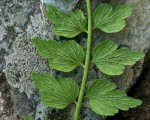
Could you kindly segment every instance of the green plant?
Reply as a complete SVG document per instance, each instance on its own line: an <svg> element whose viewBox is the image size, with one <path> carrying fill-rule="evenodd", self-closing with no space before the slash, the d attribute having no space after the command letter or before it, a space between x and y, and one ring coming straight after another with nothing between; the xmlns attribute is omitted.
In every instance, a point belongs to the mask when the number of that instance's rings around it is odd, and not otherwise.
<svg viewBox="0 0 150 120"><path fill-rule="evenodd" d="M80 66L84 68L82 83L80 89L75 81L71 78L64 78L60 77L57 79L49 74L45 74L33 73L32 77L35 81L36 87L40 90L41 94L41 100L46 106L62 109L66 107L71 103L75 103L76 107L75 115L74 116L74 120L78 120L79 118L80 111L84 98L89 99L90 105L93 111L101 115L109 116L113 115L118 112L119 109L124 110L138 106L142 103L140 100L129 97L127 95L124 91L116 89L116 85L112 82L105 78L94 80L88 87L86 84L88 79L89 67L92 62L98 67L100 71L108 75L118 75L122 74L125 67L125 65L133 65L137 61L144 57L144 54L139 52L133 52L128 49L123 48L119 49L117 45L110 40L106 40L102 42L94 48L91 53L92 33L93 29L99 29L107 33L113 33L118 32L125 27L125 19L131 15L132 11L132 6L128 4L120 5L114 9L109 5L105 3L99 6L92 16L91 9L91 0L86 0L87 6L88 18L88 22L82 11L78 10L71 12L67 14L57 9L53 6L49 4L47 16L55 24L54 29L56 35L65 37L70 38L74 37L83 32L86 32L88 35L86 55L84 50L76 41L72 40L65 41L61 42L57 42L54 40L43 40L38 38L34 38L33 42L41 55L49 60L49 65L53 68L60 71L65 72L69 72ZM88 24L88 31L86 28L87 22ZM87 90L85 91L86 86ZM75 100L78 98L78 101Z"/></svg>
<svg viewBox="0 0 150 120"><path fill-rule="evenodd" d="M31 116L25 116L24 120L32 120L35 119Z"/></svg>

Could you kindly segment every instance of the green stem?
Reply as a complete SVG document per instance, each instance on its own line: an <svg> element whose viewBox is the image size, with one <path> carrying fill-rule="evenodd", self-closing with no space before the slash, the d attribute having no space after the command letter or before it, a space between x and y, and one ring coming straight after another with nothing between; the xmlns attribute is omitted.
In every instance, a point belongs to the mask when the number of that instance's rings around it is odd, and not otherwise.
<svg viewBox="0 0 150 120"><path fill-rule="evenodd" d="M88 34L87 49L86 54L85 65L84 69L83 78L80 91L77 105L74 117L74 120L78 120L79 119L80 111L81 107L83 102L84 94L85 89L88 77L89 65L90 63L91 49L92 33L92 21L91 6L91 0L86 0L87 5L88 19Z"/></svg>

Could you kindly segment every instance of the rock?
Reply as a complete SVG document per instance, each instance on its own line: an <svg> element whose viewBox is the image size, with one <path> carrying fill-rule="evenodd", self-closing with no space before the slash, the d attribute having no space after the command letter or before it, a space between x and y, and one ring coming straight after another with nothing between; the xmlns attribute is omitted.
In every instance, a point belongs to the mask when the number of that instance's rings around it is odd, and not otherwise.
<svg viewBox="0 0 150 120"><path fill-rule="evenodd" d="M79 0L41 0L42 3L46 3L54 5L59 9L67 12L72 10L75 6Z"/></svg>
<svg viewBox="0 0 150 120"><path fill-rule="evenodd" d="M148 0L145 0L145 2L139 0L135 1L129 0L125 0L121 1L117 0L109 3L113 6L116 6L120 4L126 3L130 3L134 8L132 15L126 21L126 26L121 32L112 34L106 34L102 32L96 31L95 32L96 35L94 37L95 41L95 45L99 43L101 41L106 39L110 39L117 43L120 47L126 47L134 51L140 51L146 53L150 47L150 29L148 26L150 23L149 19L148 18L150 17L149 12L150 14ZM120 76L111 77L118 85L118 87L124 90L129 91L132 86L136 83L138 77L139 77L142 70L143 62L143 60L139 61L141 62L136 62L138 63L134 66L127 67L123 74ZM100 74L102 73L97 73Z"/></svg>
<svg viewBox="0 0 150 120"><path fill-rule="evenodd" d="M44 15L46 11L46 5L41 6L40 1L34 0L19 1L15 0L1 0L0 9L0 72L5 74L6 79L5 82L9 87L9 93L12 104L11 108L6 108L12 110L13 116L10 111L9 114L5 114L5 117L17 120L22 119L23 116L30 114L34 116L36 120L52 119L61 120L71 120L74 113L74 105L64 110L57 110L48 108L40 102L39 97L39 93L35 87L34 82L31 78L31 72L49 73L55 76L61 75L66 76L73 76L73 78L77 80L79 84L81 83L82 73L82 69L78 69L73 72L65 74L56 71L51 69L48 64L47 60L40 56L36 49L33 45L31 39L37 37L45 39L59 39L54 33L52 29L53 25ZM130 2L134 7L134 11L131 17L127 20L127 24L126 28L122 31L116 34L106 34L97 30L94 33L94 39L93 45L95 45L101 41L105 39L112 39L122 47L127 47L132 50L135 51L147 52L150 47L150 30L149 26L150 22L149 18L150 16L150 12L149 1L147 0L142 1L138 0L134 1L130 0L125 0L121 1L117 0L111 2L108 0L113 6L115 6L124 2ZM136 82L141 72L143 65L143 61L139 61L135 66L127 68L122 76L111 77L118 85L118 87L124 90L129 91ZM58 8L66 12L71 11L76 5L76 8L80 8L86 12L84 0L66 0L49 0L48 2L54 5ZM93 112L85 104L81 113L81 120L104 120L104 118L97 115ZM91 71L90 75L92 79L100 78L104 75L99 72L96 68L91 67ZM1 95L0 100L0 107L2 108L7 107L2 104L4 100L3 96L3 91L0 90ZM93 9L100 4L104 0L94 0L93 3ZM80 36L79 39L80 43L84 46L86 45L84 36ZM0 109L0 112L7 110ZM81 39L84 38L84 40Z"/></svg>
<svg viewBox="0 0 150 120"><path fill-rule="evenodd" d="M150 109L150 75L149 77L150 73L150 48L147 53L145 58L142 72L139 78L138 79L138 80L134 87L129 91L129 95L130 95L136 98L140 98L142 101L143 102L142 105L130 110L125 112L121 112L117 115L113 117L112 117L108 120L117 120L115 119L124 120L124 119L131 120L149 120L150 118L150 111L149 113Z"/></svg>
<svg viewBox="0 0 150 120"><path fill-rule="evenodd" d="M7 84L9 84L11 88L10 91L11 99L13 103L13 113L17 115L14 116L24 116L29 114L33 115L35 114L36 119L44 119L48 113L47 113L46 109L47 107L43 105L40 105L39 100L38 93L35 88L33 80L31 78L31 72L50 73L54 73L49 67L47 60L40 56L33 45L31 39L35 37L43 38L47 39L51 39L55 37L54 33L52 30L52 24L44 17L40 7L40 2L35 0L33 1L16 1L2 0L0 6L0 17L1 15L0 22L1 26L0 27L0 53L1 73L4 72L7 80ZM61 3L61 8L65 10L65 8L69 10L73 9L75 2L72 1L67 4ZM42 115L38 113L40 108ZM62 4L66 5L71 7L62 6ZM9 113L8 117L12 115Z"/></svg>
<svg viewBox="0 0 150 120"><path fill-rule="evenodd" d="M36 108L35 120L36 118L37 120L40 119L44 120L47 119L47 115L49 111L47 106L46 106L42 103L41 102L39 103L38 104Z"/></svg>
<svg viewBox="0 0 150 120"><path fill-rule="evenodd" d="M0 118L3 120L15 120L17 116L13 115L12 112L13 110L12 105L13 103L11 97L10 91L10 87L5 78L4 74L0 74Z"/></svg>
<svg viewBox="0 0 150 120"><path fill-rule="evenodd" d="M0 43L1 41L0 47L1 59L0 57L1 68L1 72L4 72L7 80L7 84L9 84L11 88L10 90L11 98L12 102L13 100L13 113L20 116L24 116L30 114L35 114L36 107L35 106L38 102L38 93L35 92L35 88L33 80L31 80L31 73L34 72L47 73L51 73L51 70L48 65L47 60L43 59L37 52L35 48L32 43L31 39L34 37L49 38L53 38L54 34L51 31L51 25L46 19L44 22L43 17L40 8L40 3L35 0L36 1L19 1L21 2L16 1L2 0L0 6L1 9L0 14L0 18L1 24L0 31ZM11 114L7 115L11 117ZM44 30L47 29L47 31Z"/></svg>

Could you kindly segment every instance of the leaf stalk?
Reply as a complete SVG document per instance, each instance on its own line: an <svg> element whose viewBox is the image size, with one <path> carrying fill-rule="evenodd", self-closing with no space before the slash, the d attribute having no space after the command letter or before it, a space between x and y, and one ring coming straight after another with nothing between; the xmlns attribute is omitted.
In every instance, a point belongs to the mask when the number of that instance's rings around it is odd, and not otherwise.
<svg viewBox="0 0 150 120"><path fill-rule="evenodd" d="M86 55L85 64L83 76L81 87L79 95L78 102L76 108L75 114L74 116L74 120L78 120L79 118L81 107L83 102L85 89L88 78L88 74L90 62L91 50L92 33L92 20L91 5L91 0L86 0L87 7L88 17L88 37L87 46Z"/></svg>

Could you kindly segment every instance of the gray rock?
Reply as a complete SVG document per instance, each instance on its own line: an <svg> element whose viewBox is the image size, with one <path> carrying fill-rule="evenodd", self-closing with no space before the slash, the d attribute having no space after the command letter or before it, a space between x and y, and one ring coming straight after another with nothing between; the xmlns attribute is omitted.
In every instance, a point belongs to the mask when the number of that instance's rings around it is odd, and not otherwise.
<svg viewBox="0 0 150 120"><path fill-rule="evenodd" d="M7 1L3 0L5 1L1 1L0 7L1 9L0 14L0 18L1 24L0 31L2 31L0 34L0 43L1 41L0 48L0 53L1 59L0 57L1 67L1 72L4 72L7 80L7 83L13 88L11 89L10 90L11 98L13 102L13 109L14 109L13 113L20 116L24 116L30 114L35 114L36 109L34 104L37 104L38 100L37 102L33 97L30 96L35 92L35 88L33 80L31 80L31 73L34 72L46 73L50 73L51 71L47 62L47 60L43 59L37 52L35 48L32 43L31 39L34 37L49 38L53 38L54 34L51 31L51 24L46 21L48 20L43 20L43 16L40 9L40 3L36 1L21 1L19 2L14 0L12 1ZM36 92L35 96L38 95ZM47 31L44 30L47 29Z"/></svg>
<svg viewBox="0 0 150 120"><path fill-rule="evenodd" d="M67 12L72 10L75 6L79 0L41 0L42 4L45 3L54 5L59 9Z"/></svg>
<svg viewBox="0 0 150 120"><path fill-rule="evenodd" d="M42 119L43 120L47 119L47 115L49 111L47 106L46 106L42 103L41 102L37 105L36 109L35 120Z"/></svg>
<svg viewBox="0 0 150 120"><path fill-rule="evenodd" d="M142 105L133 109L131 109L128 111L124 111L120 112L117 116L111 118L108 120L117 120L115 119L124 120L124 119L131 120L149 120L150 118L150 111L149 113L150 109L150 61L149 63L150 59L150 48L145 57L145 58L142 72L135 86L130 90L129 94L136 98L140 98L142 101L143 102Z"/></svg>
<svg viewBox="0 0 150 120"><path fill-rule="evenodd" d="M35 37L46 39L59 39L54 33L52 29L53 25L44 15L46 11L46 5L41 6L40 1L34 0L28 0L24 1L20 0L1 0L0 3L0 72L5 74L7 82L11 89L10 90L11 100L13 103L13 112L15 115L8 114L7 117L15 119L17 115L22 116L29 114L34 115L37 120L41 117L41 120L47 119L56 120L71 120L73 115L74 105L63 111L61 110L50 109L41 103L40 104L39 95L35 87L34 82L31 78L31 72L49 73L57 76L59 75L68 76L72 75L74 79L81 83L82 73L82 69L79 69L74 72L69 73L65 74L56 72L49 67L47 60L40 56L33 45L31 39ZM134 7L134 11L131 17L127 21L127 25L124 30L116 34L106 34L102 32L98 31L94 31L94 39L93 45L97 44L101 41L105 39L112 39L122 47L127 47L132 50L135 51L147 52L150 47L150 26L149 28L150 20L150 11L149 0L143 0L145 1L138 0L134 1L130 0L125 0L121 1L117 0L109 3L115 6L124 2L130 2ZM142 60L132 67L127 67L123 75L119 76L111 77L117 83L119 88L123 89L128 91L135 83L141 72L143 64ZM79 0L49 0L49 4L50 3L54 5L58 8L66 12L71 11L75 7L80 8L85 11L85 4L83 0L77 1ZM100 117L90 110L86 104L83 105L81 120L99 120L104 118ZM104 75L99 72L96 68L91 67L90 79L100 78ZM102 1L96 0L93 3L93 9L97 7ZM79 39L84 38L84 40L80 40L84 47L86 45L84 36ZM4 98L0 97L0 108L2 105L3 99ZM2 93L0 89L0 93Z"/></svg>

